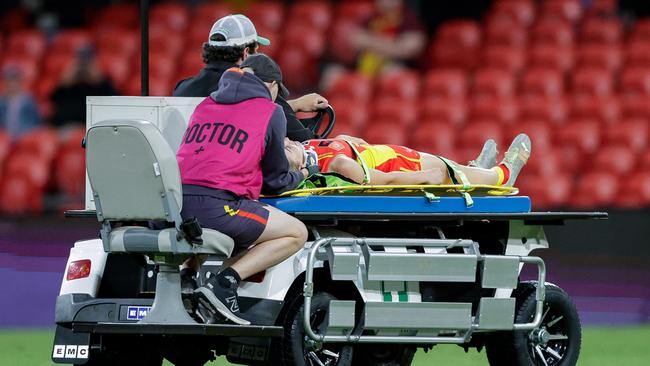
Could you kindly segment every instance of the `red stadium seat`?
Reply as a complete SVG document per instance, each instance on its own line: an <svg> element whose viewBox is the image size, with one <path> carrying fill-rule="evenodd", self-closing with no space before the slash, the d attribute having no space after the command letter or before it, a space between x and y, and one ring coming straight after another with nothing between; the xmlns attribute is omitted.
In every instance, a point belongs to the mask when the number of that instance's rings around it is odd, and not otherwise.
<svg viewBox="0 0 650 366"><path fill-rule="evenodd" d="M194 11L192 13L192 24L204 24L208 27L196 27L203 31L205 40L207 40L209 30L214 22L221 18L230 14L234 13L229 3L221 2L201 2L194 7Z"/></svg>
<svg viewBox="0 0 650 366"><path fill-rule="evenodd" d="M650 67L648 68L629 68L624 70L621 75L620 88L621 86L621 94L629 96L635 96L639 95L644 96L650 95Z"/></svg>
<svg viewBox="0 0 650 366"><path fill-rule="evenodd" d="M537 119L551 122L558 125L564 123L568 114L568 106L565 99L557 97L553 98L533 97L524 97L519 100L519 110L521 118L530 119Z"/></svg>
<svg viewBox="0 0 650 366"><path fill-rule="evenodd" d="M405 146L407 141L407 130L396 124L391 120L378 120L374 120L371 122L372 128L363 129L360 136L370 143L379 144L391 144Z"/></svg>
<svg viewBox="0 0 650 366"><path fill-rule="evenodd" d="M607 70L592 68L578 68L572 75L572 91L574 96L607 96L613 94L614 84L612 74Z"/></svg>
<svg viewBox="0 0 650 366"><path fill-rule="evenodd" d="M96 31L94 38L99 53L109 53L130 56L134 55L139 52L140 44L140 39L137 31L124 28L119 28L112 26L111 27L101 28Z"/></svg>
<svg viewBox="0 0 650 366"><path fill-rule="evenodd" d="M45 159L35 154L27 152L18 153L12 154L8 160L5 169L5 177L13 176L26 178L34 187L40 189L45 188L49 180L50 174L50 165L47 159Z"/></svg>
<svg viewBox="0 0 650 366"><path fill-rule="evenodd" d="M468 124L463 128L457 139L457 145L463 148L471 148L480 150L481 147L487 139L494 139L498 146L500 146L504 140L500 123L486 120L478 120L480 121L475 121Z"/></svg>
<svg viewBox="0 0 650 366"><path fill-rule="evenodd" d="M281 2L271 1L265 2L253 2L246 11L246 14L255 25L257 31L263 35L266 30L275 32L279 31L284 21L284 10ZM285 25L291 23L285 21Z"/></svg>
<svg viewBox="0 0 650 366"><path fill-rule="evenodd" d="M416 122L418 115L417 105L415 100L405 100L397 97L381 96L373 101L373 107L371 111L372 115L372 120L392 121L395 126L398 127L406 128Z"/></svg>
<svg viewBox="0 0 650 366"><path fill-rule="evenodd" d="M578 183L570 201L572 206L580 208L591 208L608 207L614 205L619 187L617 176L615 174L606 172L590 172L579 177Z"/></svg>
<svg viewBox="0 0 650 366"><path fill-rule="evenodd" d="M489 18L494 20L515 22L524 26L527 26L531 24L535 17L535 2L528 0L520 0L516 1L500 1L494 2L494 4L488 15Z"/></svg>
<svg viewBox="0 0 650 366"><path fill-rule="evenodd" d="M76 51L83 47L90 46L92 43L92 38L88 31L84 29L71 29L67 30L64 30L57 34L51 44L48 53L48 58L53 54L61 54L74 55Z"/></svg>
<svg viewBox="0 0 650 366"><path fill-rule="evenodd" d="M623 120L618 123L608 126L606 133L606 143L612 145L619 145L626 146L638 152L642 152L649 146L650 134L650 124L647 119L638 118L634 119Z"/></svg>
<svg viewBox="0 0 650 366"><path fill-rule="evenodd" d="M139 9L136 3L112 3L100 9L98 14L93 24L110 24L127 28L136 28L139 23Z"/></svg>
<svg viewBox="0 0 650 366"><path fill-rule="evenodd" d="M169 57L165 52L161 53L156 52L152 52L150 56L156 62L150 62L149 67L150 76L150 80L161 79L170 79L176 75L177 67L176 57Z"/></svg>
<svg viewBox="0 0 650 366"><path fill-rule="evenodd" d="M364 102L354 100L344 96L338 96L329 99L329 103L336 109L336 126L340 123L353 129L357 130L366 126L369 118L369 112L370 110ZM330 136L336 136L333 132ZM352 134L347 132L343 133Z"/></svg>
<svg viewBox="0 0 650 366"><path fill-rule="evenodd" d="M320 32L327 30L332 18L332 11L330 2L324 1L313 1L309 2L297 2L292 5L290 11L290 19L305 21Z"/></svg>
<svg viewBox="0 0 650 366"><path fill-rule="evenodd" d="M620 46L616 45L585 44L580 46L576 51L577 59L577 67L581 68L584 67L593 67L602 68L612 72L618 71L622 64L623 58L622 52Z"/></svg>
<svg viewBox="0 0 650 366"><path fill-rule="evenodd" d="M483 67L496 68L501 69L507 72L515 74L514 77L521 71L526 62L526 55L524 50L515 48L500 46L488 46L483 49L482 58L482 63Z"/></svg>
<svg viewBox="0 0 650 366"><path fill-rule="evenodd" d="M0 130L0 174L2 171L2 167L5 162L10 150L12 141L11 142L11 138L8 133L3 130Z"/></svg>
<svg viewBox="0 0 650 366"><path fill-rule="evenodd" d="M187 53L182 56L180 63L180 68L178 77L178 81L179 80L192 76L198 73L205 65L202 59L194 53Z"/></svg>
<svg viewBox="0 0 650 366"><path fill-rule="evenodd" d="M186 40L182 33L170 33L171 30L159 24L154 25L152 24L149 31L149 42L150 52L157 52L159 55L164 53L168 57L176 58L183 52ZM153 62L149 63L153 65Z"/></svg>
<svg viewBox="0 0 650 366"><path fill-rule="evenodd" d="M558 172L546 174L533 174L528 170L529 166L525 166L524 173L520 175L515 185L519 190L521 195L525 195L531 197L533 208L536 210L542 209L547 209L565 206L569 200L572 192L572 180L569 174Z"/></svg>
<svg viewBox="0 0 650 366"><path fill-rule="evenodd" d="M540 15L546 17L557 17L575 24L582 17L583 9L581 2L578 0L546 0L541 3L541 8Z"/></svg>
<svg viewBox="0 0 650 366"><path fill-rule="evenodd" d="M463 99L450 99L435 97L430 97L426 99L420 99L420 114L422 119L427 120L441 121L451 126L461 126L466 122L468 111L467 105Z"/></svg>
<svg viewBox="0 0 650 366"><path fill-rule="evenodd" d="M553 69L564 73L572 68L574 62L573 47L569 46L557 46L550 44L537 44L530 49L528 55L528 67L537 67Z"/></svg>
<svg viewBox="0 0 650 366"><path fill-rule="evenodd" d="M373 15L375 11L375 7L373 1L348 1L339 3L336 14L337 14L337 18L343 19L357 23L363 22L367 20Z"/></svg>
<svg viewBox="0 0 650 366"><path fill-rule="evenodd" d="M618 0L594 0L591 5L591 6L587 11L589 15L598 16L613 16L617 15L618 7Z"/></svg>
<svg viewBox="0 0 650 366"><path fill-rule="evenodd" d="M625 55L625 62L627 67L633 67L650 68L650 40L644 40L642 41L637 41L631 42L626 46Z"/></svg>
<svg viewBox="0 0 650 366"><path fill-rule="evenodd" d="M354 66L357 59L357 51L353 45L350 36L358 27L356 23L350 20L342 19L336 19L334 23L332 24L330 34L328 45L328 52L333 59L349 66Z"/></svg>
<svg viewBox="0 0 650 366"><path fill-rule="evenodd" d="M646 151L641 153L638 160L639 160L638 164L639 170L648 171L650 171L650 150L646 150Z"/></svg>
<svg viewBox="0 0 650 366"><path fill-rule="evenodd" d="M463 98L467 95L468 85L465 72L455 69L435 69L428 72L425 77L424 86L424 96L430 96L452 98Z"/></svg>
<svg viewBox="0 0 650 366"><path fill-rule="evenodd" d="M398 70L391 72L381 74L377 81L377 93L381 96L392 96L412 100L417 98L420 88L420 80L421 78L416 71L408 70Z"/></svg>
<svg viewBox="0 0 650 366"><path fill-rule="evenodd" d="M636 157L635 153L631 148L621 145L616 146L609 146L601 147L594 156L592 162L592 169L601 170L616 174L623 176L632 172L636 164Z"/></svg>
<svg viewBox="0 0 650 366"><path fill-rule="evenodd" d="M539 20L533 26L531 30L531 38L535 44L549 44L559 46L570 46L574 44L574 32L571 24L562 19L545 17Z"/></svg>
<svg viewBox="0 0 650 366"><path fill-rule="evenodd" d="M571 106L571 114L573 117L580 118L595 119L605 124L616 124L621 116L621 106L617 97L611 96L603 96L599 97L593 96L578 96L573 98Z"/></svg>
<svg viewBox="0 0 650 366"><path fill-rule="evenodd" d="M491 46L500 46L514 48L525 48L527 41L527 27L521 24L510 21L501 21L496 18L486 24L485 31L485 44Z"/></svg>
<svg viewBox="0 0 650 366"><path fill-rule="evenodd" d="M474 77L473 94L476 97L501 98L514 96L516 89L515 79L512 73L503 70L488 68L477 70Z"/></svg>
<svg viewBox="0 0 650 366"><path fill-rule="evenodd" d="M150 25L157 28L158 26L169 29L169 33L172 34L175 32L184 32L190 21L190 13L188 7L184 4L180 2L170 3L161 3L152 5L150 15Z"/></svg>
<svg viewBox="0 0 650 366"><path fill-rule="evenodd" d="M642 95L630 95L621 97L621 111L623 116L627 118L641 118L650 119L650 96Z"/></svg>
<svg viewBox="0 0 650 366"><path fill-rule="evenodd" d="M34 129L21 136L14 148L14 152L17 153L31 154L49 163L54 157L58 148L59 140L56 130L49 128L37 128L39 129Z"/></svg>
<svg viewBox="0 0 650 366"><path fill-rule="evenodd" d="M623 27L621 21L616 18L602 18L594 17L584 21L581 31L582 31L581 36L582 41L591 43L612 44L620 44L623 36Z"/></svg>
<svg viewBox="0 0 650 366"><path fill-rule="evenodd" d="M283 81L289 89L293 88L297 91L306 89L314 86L317 81L318 75L317 65L314 59L305 51L298 47L290 48L286 47L282 49L277 61L283 71Z"/></svg>
<svg viewBox="0 0 650 366"><path fill-rule="evenodd" d="M326 44L325 35L323 32L314 31L313 26L305 22L300 21L296 21L289 24L284 31L283 41L289 45L294 45L302 48L312 57L317 58L321 56L325 49Z"/></svg>
<svg viewBox="0 0 650 366"><path fill-rule="evenodd" d="M524 133L528 134L533 142L535 151L546 151L552 149L553 145L553 137L552 139L553 126L548 122L541 120L523 120L523 121L512 125L509 129L507 136L507 140L511 140L520 133Z"/></svg>
<svg viewBox="0 0 650 366"><path fill-rule="evenodd" d="M7 39L7 46L6 51L2 54L13 56L28 56L32 58L39 59L44 53L46 46L46 42L44 34L37 30L25 30L11 33Z"/></svg>
<svg viewBox="0 0 650 366"><path fill-rule="evenodd" d="M438 29L432 46L434 63L439 66L452 67L459 67L467 69L472 68L478 63L478 55L481 39L481 28L476 22L465 20L456 20L443 23Z"/></svg>
<svg viewBox="0 0 650 366"><path fill-rule="evenodd" d="M60 54L55 54L49 55L44 61L43 68L41 74L44 78L50 77L56 80L56 84L60 80L63 75L71 68L75 61L75 56L71 54L62 53ZM39 87L37 84L37 88Z"/></svg>
<svg viewBox="0 0 650 366"><path fill-rule="evenodd" d="M174 87L177 81L173 79L151 78L149 80L149 96L171 96ZM137 96L141 95L141 79L139 73L135 74L125 83L121 89L122 95Z"/></svg>
<svg viewBox="0 0 650 366"><path fill-rule="evenodd" d="M526 71L522 77L521 84L521 93L526 96L547 97L553 97L562 96L564 89L562 74L556 70L544 68L534 68Z"/></svg>
<svg viewBox="0 0 650 366"><path fill-rule="evenodd" d="M6 214L12 215L31 214L37 214L42 212L42 192L31 184L27 179L21 176L7 176L0 184L0 212Z"/></svg>
<svg viewBox="0 0 650 366"><path fill-rule="evenodd" d="M67 149L62 151L55 160L55 179L57 190L69 196L76 197L83 196L85 189L85 151L80 147L73 149Z"/></svg>
<svg viewBox="0 0 650 366"><path fill-rule="evenodd" d="M650 18L640 18L635 21L632 29L629 36L631 40L636 41L646 42L650 42Z"/></svg>
<svg viewBox="0 0 650 366"><path fill-rule="evenodd" d="M642 172L637 172L623 178L620 184L619 192L616 201L616 205L623 208L638 208L650 206L650 171L644 171Z"/></svg>
<svg viewBox="0 0 650 366"><path fill-rule="evenodd" d="M82 149L82 141L85 137L86 130L85 127L78 127L80 128L75 128L63 131L63 134L60 139L60 150Z"/></svg>
<svg viewBox="0 0 650 366"><path fill-rule="evenodd" d="M471 107L470 116L472 120L488 120L497 122L503 124L511 124L515 122L519 113L517 101L511 98L475 98L471 103Z"/></svg>
<svg viewBox="0 0 650 366"><path fill-rule="evenodd" d="M580 119L572 121L561 128L555 131L556 142L561 145L571 147L576 147L581 151L579 152L590 154L596 152L600 144L601 138L601 132L598 120Z"/></svg>
<svg viewBox="0 0 650 366"><path fill-rule="evenodd" d="M335 97L347 98L353 101L367 101L371 98L373 90L372 81L367 77L359 73L348 71L341 74L338 78L334 80L329 88L325 92L326 95L330 97Z"/></svg>
<svg viewBox="0 0 650 366"><path fill-rule="evenodd" d="M418 123L413 133L409 142L409 146L417 150L434 154L439 154L446 155L455 148L456 130L452 125L444 121L429 121L425 120Z"/></svg>
<svg viewBox="0 0 650 366"><path fill-rule="evenodd" d="M98 64L103 73L107 75L112 81L114 85L121 85L126 82L126 81L133 71L131 63L131 58L120 53L102 52L98 54L97 61ZM150 65L152 66L160 61L160 60L156 61Z"/></svg>

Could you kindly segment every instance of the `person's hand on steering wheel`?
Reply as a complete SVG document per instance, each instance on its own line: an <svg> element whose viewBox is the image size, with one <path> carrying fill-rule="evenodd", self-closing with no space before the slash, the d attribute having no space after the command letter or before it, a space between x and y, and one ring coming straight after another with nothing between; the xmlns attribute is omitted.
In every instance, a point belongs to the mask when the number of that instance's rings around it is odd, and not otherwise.
<svg viewBox="0 0 650 366"><path fill-rule="evenodd" d="M310 93L298 98L286 102L290 105L294 112L312 112L327 108L329 105L328 100L322 96L316 93Z"/></svg>

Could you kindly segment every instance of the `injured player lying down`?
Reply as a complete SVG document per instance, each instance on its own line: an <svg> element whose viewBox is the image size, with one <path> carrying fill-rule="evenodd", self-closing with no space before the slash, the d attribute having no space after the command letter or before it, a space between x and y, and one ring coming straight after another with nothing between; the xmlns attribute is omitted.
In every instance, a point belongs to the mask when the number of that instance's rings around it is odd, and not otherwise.
<svg viewBox="0 0 650 366"><path fill-rule="evenodd" d="M311 165L316 158L320 172L334 172L360 184L385 185L429 185L462 183L477 184L513 186L515 181L521 170L528 160L531 152L531 141L527 135L521 134L514 139L501 162L496 164L497 149L495 142L491 139L486 142L478 158L466 166L458 164L443 157L413 150L404 146L370 144L359 138L343 135L332 139L310 140L301 143L285 139L285 152L292 169L298 170L307 165Z"/></svg>

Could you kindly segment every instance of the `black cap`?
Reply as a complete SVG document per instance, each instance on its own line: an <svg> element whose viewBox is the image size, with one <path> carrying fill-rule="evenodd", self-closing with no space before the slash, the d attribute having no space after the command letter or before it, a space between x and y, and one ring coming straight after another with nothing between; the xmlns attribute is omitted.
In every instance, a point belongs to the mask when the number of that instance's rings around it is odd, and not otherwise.
<svg viewBox="0 0 650 366"><path fill-rule="evenodd" d="M256 76L258 77L263 81L269 83L275 81L279 84L279 95L286 98L289 94L288 89L282 84L282 72L276 62L268 56L262 53L257 53L247 57L240 66L240 68L251 68Z"/></svg>

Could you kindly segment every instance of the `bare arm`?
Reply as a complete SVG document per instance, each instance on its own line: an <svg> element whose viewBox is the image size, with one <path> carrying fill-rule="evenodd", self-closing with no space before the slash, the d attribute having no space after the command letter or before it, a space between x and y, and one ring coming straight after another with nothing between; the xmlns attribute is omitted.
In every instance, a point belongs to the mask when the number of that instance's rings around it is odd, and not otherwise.
<svg viewBox="0 0 650 366"><path fill-rule="evenodd" d="M442 171L438 170L430 170L410 172L384 172L374 169L369 169L370 180L370 184L377 185L417 185L442 184L444 180ZM339 155L333 159L329 166L328 171L340 174L349 179L360 184L364 183L364 171L360 164L348 157L343 155Z"/></svg>

